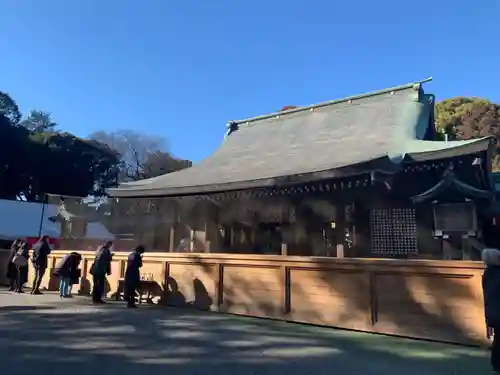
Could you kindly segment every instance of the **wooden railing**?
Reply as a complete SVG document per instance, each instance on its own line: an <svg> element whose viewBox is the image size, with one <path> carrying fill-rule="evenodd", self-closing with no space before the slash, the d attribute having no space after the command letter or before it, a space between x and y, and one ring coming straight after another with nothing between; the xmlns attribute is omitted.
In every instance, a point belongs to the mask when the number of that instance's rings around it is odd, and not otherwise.
<svg viewBox="0 0 500 375"><path fill-rule="evenodd" d="M264 317L372 332L468 344L487 344L481 285L482 264L478 262L460 261L443 261L336 258L217 254L150 253L144 255L142 272L144 277L155 280L157 288L153 293L153 302L173 306L188 306L201 309L260 317ZM118 281L124 275L127 253L115 253L112 264L112 273L108 278L108 295L112 296L118 288ZM80 287L81 293L89 293L92 279L89 272L94 256L94 252L81 252L83 275ZM67 251L54 251L50 258L49 267L53 268L56 263ZM57 281L49 276L45 278L43 286L50 289L57 289Z"/></svg>

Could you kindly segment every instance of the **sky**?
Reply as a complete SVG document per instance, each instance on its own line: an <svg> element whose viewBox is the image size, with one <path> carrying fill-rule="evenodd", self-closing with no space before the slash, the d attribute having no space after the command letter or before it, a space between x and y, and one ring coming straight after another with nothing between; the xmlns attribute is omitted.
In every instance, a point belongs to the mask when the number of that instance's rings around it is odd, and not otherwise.
<svg viewBox="0 0 500 375"><path fill-rule="evenodd" d="M180 1L158 0L0 0L0 90L11 94L26 115L31 109L48 110L62 129L83 137L97 130L111 131L127 129L166 138L171 152L178 157L198 161L210 155L222 142L228 121L243 119L276 111L286 105L308 105L434 77L433 81L425 85L426 91L436 94L439 99L457 96L477 96L500 102L500 24L500 0L438 0L434 1L368 0L337 1L333 0L184 0Z"/></svg>

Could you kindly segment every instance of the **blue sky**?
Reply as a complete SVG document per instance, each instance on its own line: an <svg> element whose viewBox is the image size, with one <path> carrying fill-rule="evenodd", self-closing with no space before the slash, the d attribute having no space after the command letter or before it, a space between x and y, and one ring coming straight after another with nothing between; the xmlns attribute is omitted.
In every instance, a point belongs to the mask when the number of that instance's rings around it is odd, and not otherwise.
<svg viewBox="0 0 500 375"><path fill-rule="evenodd" d="M181 1L153 0L132 1L128 0L22 0L16 1L0 0L0 45L1 49L0 90L10 93L25 113L34 108L50 111L63 129L82 136L101 129L110 131L125 128L165 137L172 152L178 156L198 161L216 149L223 138L226 122L272 112L286 105L306 105L410 82L432 76L435 80L425 87L441 98L463 95L480 96L500 102L500 59L499 36L500 0L480 0L476 3L463 0L438 0L434 2L390 0L369 1L301 0L185 0Z"/></svg>

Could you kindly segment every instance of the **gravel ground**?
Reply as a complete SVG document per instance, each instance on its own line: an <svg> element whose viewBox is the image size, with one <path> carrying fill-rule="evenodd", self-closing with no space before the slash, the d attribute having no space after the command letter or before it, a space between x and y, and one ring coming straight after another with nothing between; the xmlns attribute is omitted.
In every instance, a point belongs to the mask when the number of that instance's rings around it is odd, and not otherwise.
<svg viewBox="0 0 500 375"><path fill-rule="evenodd" d="M79 298L61 301L56 295L48 294L41 296L15 295L0 290L0 349L2 353L0 368L0 375L53 375L69 371L71 375L109 374L124 375L133 374L222 375L272 374L303 375L359 374L410 375L489 374L488 354L485 350L314 327L265 320L155 307L142 307L136 310L126 309L122 303L112 302L102 306L92 306L87 299Z"/></svg>

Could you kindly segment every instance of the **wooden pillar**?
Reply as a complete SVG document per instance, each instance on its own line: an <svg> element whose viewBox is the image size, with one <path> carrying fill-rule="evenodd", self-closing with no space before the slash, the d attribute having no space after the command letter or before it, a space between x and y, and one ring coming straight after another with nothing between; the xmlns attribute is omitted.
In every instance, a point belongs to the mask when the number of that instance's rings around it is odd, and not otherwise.
<svg viewBox="0 0 500 375"><path fill-rule="evenodd" d="M120 278L123 278L125 276L126 266L126 261L124 260L120 260Z"/></svg>
<svg viewBox="0 0 500 375"><path fill-rule="evenodd" d="M345 207L344 203L337 206L336 219L336 257L344 257L345 253L345 234L346 226Z"/></svg>
<svg viewBox="0 0 500 375"><path fill-rule="evenodd" d="M162 266L163 279L163 283L162 287L163 291L163 297L161 301L162 305L168 305L169 287L169 282L170 266L169 262L164 262Z"/></svg>
<svg viewBox="0 0 500 375"><path fill-rule="evenodd" d="M232 223L229 227L228 225L229 234L230 238L230 245L231 253L234 245L234 231Z"/></svg>
<svg viewBox="0 0 500 375"><path fill-rule="evenodd" d="M215 267L216 273L214 283L215 281L215 299L216 299L214 304L217 311L220 311L224 301L223 300L223 294L224 282L223 280L224 268L223 264L218 263Z"/></svg>
<svg viewBox="0 0 500 375"><path fill-rule="evenodd" d="M345 246L342 244L337 244L336 249L336 257L339 258L344 258L344 250Z"/></svg>
<svg viewBox="0 0 500 375"><path fill-rule="evenodd" d="M450 242L449 241L449 236L445 235L443 235L440 240L441 242L442 250L442 254L443 260L452 260L453 258L453 249Z"/></svg>
<svg viewBox="0 0 500 375"><path fill-rule="evenodd" d="M206 218L206 214L205 212L204 230L204 249L205 253L209 253L210 251L210 242L208 239L208 227L209 229L208 223Z"/></svg>
<svg viewBox="0 0 500 375"><path fill-rule="evenodd" d="M281 246L281 255L283 256L287 256L288 254L288 247L286 243L282 243Z"/></svg>
<svg viewBox="0 0 500 375"><path fill-rule="evenodd" d="M169 237L169 252L176 252L175 236L176 232L176 228L180 220L180 216L179 214L180 210L178 201L173 201L172 204L171 221Z"/></svg>
<svg viewBox="0 0 500 375"><path fill-rule="evenodd" d="M196 232L191 227L189 233L189 252L193 252L195 250L196 236Z"/></svg>
<svg viewBox="0 0 500 375"><path fill-rule="evenodd" d="M279 272L280 288L281 302L282 312L284 315L288 314L291 310L290 275L290 268L284 265L281 265L278 271ZM281 243L281 256L288 256L288 248L286 243Z"/></svg>
<svg viewBox="0 0 500 375"><path fill-rule="evenodd" d="M291 309L291 305L290 274L290 268L286 266L281 266L279 269L280 277L279 275L280 283L280 288L282 313L285 315L290 313Z"/></svg>
<svg viewBox="0 0 500 375"><path fill-rule="evenodd" d="M176 223L174 222L172 222L170 227L169 242L169 252L175 252L175 227Z"/></svg>
<svg viewBox="0 0 500 375"><path fill-rule="evenodd" d="M370 302L369 317L371 324L374 325L377 323L378 319L378 303L377 294L378 296L376 282L377 282L375 273L371 271L369 271L369 292L368 290L369 295L368 297Z"/></svg>

